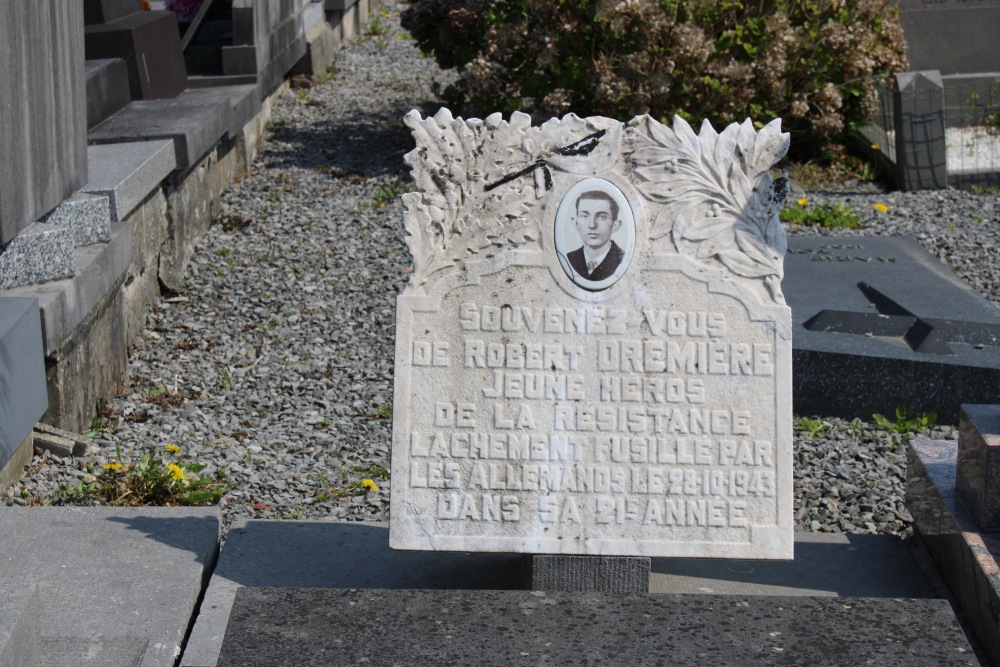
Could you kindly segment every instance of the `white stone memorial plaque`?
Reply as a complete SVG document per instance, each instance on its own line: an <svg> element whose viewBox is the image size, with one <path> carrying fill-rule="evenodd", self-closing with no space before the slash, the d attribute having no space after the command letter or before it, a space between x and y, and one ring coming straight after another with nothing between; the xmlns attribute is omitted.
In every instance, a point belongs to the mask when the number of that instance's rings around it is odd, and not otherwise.
<svg viewBox="0 0 1000 667"><path fill-rule="evenodd" d="M390 545L398 549L676 557L788 559L792 557L791 318L780 291L785 238L777 216L787 191L787 177L772 180L768 170L785 154L789 143L777 120L757 131L749 120L718 133L706 121L697 134L678 117L669 128L644 115L629 122L571 116L533 127L525 114L464 121L443 110L430 119L411 111L405 119L418 145L407 157L418 191L402 196L414 274L397 307Z"/></svg>

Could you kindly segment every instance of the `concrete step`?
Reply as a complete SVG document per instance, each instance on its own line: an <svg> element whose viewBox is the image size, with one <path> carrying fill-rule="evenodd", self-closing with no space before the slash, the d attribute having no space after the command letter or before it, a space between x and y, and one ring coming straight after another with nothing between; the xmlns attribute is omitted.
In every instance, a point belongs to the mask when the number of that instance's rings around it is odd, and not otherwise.
<svg viewBox="0 0 1000 667"><path fill-rule="evenodd" d="M35 658L40 650L39 632L40 628L39 607L39 594L35 585L16 585L0 585L0 619L4 619L0 626L0 667L22 667L34 664Z"/></svg>
<svg viewBox="0 0 1000 667"><path fill-rule="evenodd" d="M128 73L125 61L119 58L85 60L87 112L87 127L92 128L131 102L129 90Z"/></svg>
<svg viewBox="0 0 1000 667"><path fill-rule="evenodd" d="M256 86L233 86L187 90L173 99L135 101L88 131L88 144L112 144L126 142L144 142L159 139L170 139L173 143L177 169L186 169L192 166L222 139L234 136L261 108Z"/></svg>
<svg viewBox="0 0 1000 667"><path fill-rule="evenodd" d="M38 665L89 665L105 667L173 667L201 591L217 555L220 518L217 508L0 507L0 580L0 667L32 667Z"/></svg>
<svg viewBox="0 0 1000 667"><path fill-rule="evenodd" d="M82 192L108 197L110 217L112 221L122 220L154 190L160 187L161 183L177 166L172 139L87 146L89 182L81 188Z"/></svg>

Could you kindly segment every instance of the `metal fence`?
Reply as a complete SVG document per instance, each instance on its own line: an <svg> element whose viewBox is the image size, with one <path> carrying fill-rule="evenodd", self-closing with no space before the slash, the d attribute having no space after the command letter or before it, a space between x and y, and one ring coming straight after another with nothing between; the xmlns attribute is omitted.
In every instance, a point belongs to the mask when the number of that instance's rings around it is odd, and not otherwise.
<svg viewBox="0 0 1000 667"><path fill-rule="evenodd" d="M968 178L976 179L1000 171L1000 79L989 77L962 77L952 79L946 78L944 82L944 117L948 163L948 172L950 180L962 181Z"/></svg>
<svg viewBox="0 0 1000 667"><path fill-rule="evenodd" d="M879 83L877 99L867 124L859 130L857 140L861 147L883 172L890 174L901 189L943 188L950 184L959 187L1000 185L1000 78L995 75L968 75L943 77L935 71L902 74Z"/></svg>
<svg viewBox="0 0 1000 667"><path fill-rule="evenodd" d="M870 114L870 123L864 130L869 146L869 150L882 155L890 162L895 163L896 157L895 141L894 110L891 80L883 79L876 84L877 94L876 103Z"/></svg>

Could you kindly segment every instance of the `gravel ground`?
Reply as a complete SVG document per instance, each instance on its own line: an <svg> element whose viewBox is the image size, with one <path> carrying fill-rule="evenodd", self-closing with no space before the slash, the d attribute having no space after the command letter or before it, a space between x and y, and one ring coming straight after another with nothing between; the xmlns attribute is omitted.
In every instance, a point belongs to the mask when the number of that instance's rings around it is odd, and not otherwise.
<svg viewBox="0 0 1000 667"><path fill-rule="evenodd" d="M188 270L185 289L155 308L130 355L129 390L106 403L89 454L76 460L39 455L3 500L8 504L91 504L93 497L62 490L105 473L102 466L114 461L116 443L124 461L136 460L143 452L206 464L203 476L221 472L231 487L222 500L226 529L238 517L334 519L382 521L388 518L394 309L395 297L407 281L411 262L405 245L398 194L409 181L401 158L413 143L400 118L413 107L434 110L434 89L449 79L399 31L396 5L389 4L388 33L353 41L338 54L330 81L290 91L276 104L267 140L250 174L226 193L223 214L205 237ZM903 503L906 439L869 423L819 418L796 422L795 512L799 529L908 535L911 521ZM861 230L790 229L791 234L911 234L995 303L1000 304L1000 271L989 255L1000 243L998 197L957 192L895 193L868 184L805 194L813 204L844 202L856 208L867 225ZM955 438L954 428L935 428L932 437ZM378 490L360 488L365 478L374 480ZM177 455L164 450L168 443L181 448ZM884 214L873 209L876 202L889 208Z"/></svg>

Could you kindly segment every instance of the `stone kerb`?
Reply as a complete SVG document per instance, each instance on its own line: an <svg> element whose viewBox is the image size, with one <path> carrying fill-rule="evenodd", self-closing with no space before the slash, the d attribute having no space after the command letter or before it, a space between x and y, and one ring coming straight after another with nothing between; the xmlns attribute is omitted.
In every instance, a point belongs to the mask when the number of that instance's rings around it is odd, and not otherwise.
<svg viewBox="0 0 1000 667"><path fill-rule="evenodd" d="M406 116L419 147L407 157L421 192L404 195L408 240L415 267L409 288L398 298L392 478L395 512L390 527L390 546L401 549L598 555L792 558L791 390L791 323L779 286L785 241L777 216L787 190L787 180L772 181L767 170L786 152L788 139L776 121L757 133L749 120L717 134L706 122L697 135L678 117L671 130L644 116L625 124L607 119L570 116L533 129L527 116L464 121L443 110L434 117ZM580 264L580 243L608 254L591 269ZM609 216L610 242L583 219Z"/></svg>
<svg viewBox="0 0 1000 667"><path fill-rule="evenodd" d="M961 410L957 460L956 489L980 530L986 532L997 532L1000 528L1000 405L970 405L962 405Z"/></svg>

